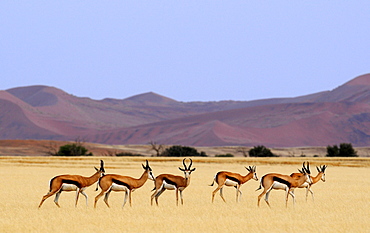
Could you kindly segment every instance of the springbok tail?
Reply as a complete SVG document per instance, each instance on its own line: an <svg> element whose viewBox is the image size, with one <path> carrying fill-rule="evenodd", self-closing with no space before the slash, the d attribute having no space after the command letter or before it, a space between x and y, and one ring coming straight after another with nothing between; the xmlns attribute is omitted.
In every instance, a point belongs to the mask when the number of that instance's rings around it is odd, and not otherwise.
<svg viewBox="0 0 370 233"><path fill-rule="evenodd" d="M261 177L260 181L260 185L258 189L254 190L257 191L259 190L262 189L263 185L262 184L265 177L264 175L263 177Z"/></svg>
<svg viewBox="0 0 370 233"><path fill-rule="evenodd" d="M259 190L262 189L262 180L264 179L261 179L260 183L259 188L254 191L257 191Z"/></svg>
<svg viewBox="0 0 370 233"><path fill-rule="evenodd" d="M98 192L101 176L98 180L96 189L95 190L96 192L97 190Z"/></svg>
<svg viewBox="0 0 370 233"><path fill-rule="evenodd" d="M214 177L212 184L208 186L213 186L217 177L217 173Z"/></svg>

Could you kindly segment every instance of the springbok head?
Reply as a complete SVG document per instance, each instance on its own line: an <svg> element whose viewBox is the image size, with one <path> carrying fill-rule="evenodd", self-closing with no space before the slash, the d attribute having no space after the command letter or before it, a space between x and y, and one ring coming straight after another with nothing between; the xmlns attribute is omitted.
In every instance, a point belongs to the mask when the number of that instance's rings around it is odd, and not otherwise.
<svg viewBox="0 0 370 233"><path fill-rule="evenodd" d="M250 173L253 173L253 179L257 181L258 181L258 179L256 171L256 166L254 166L250 167L252 166L247 167L249 168L245 167Z"/></svg>
<svg viewBox="0 0 370 233"><path fill-rule="evenodd" d="M99 169L95 167L94 167L96 171L100 173L100 176L103 176L105 173L104 164L103 160L101 160L100 167L100 169Z"/></svg>
<svg viewBox="0 0 370 233"><path fill-rule="evenodd" d="M311 176L311 172L309 166L309 162L307 162L307 167L305 166L305 162L303 162L303 165L301 170L297 170L301 173L306 176L306 182L310 184L314 183L313 182Z"/></svg>
<svg viewBox="0 0 370 233"><path fill-rule="evenodd" d="M143 169L148 173L148 177L149 179L154 181L155 179L153 174L152 171L151 167L149 165L148 160L146 160L146 164L145 166L142 164Z"/></svg>
<svg viewBox="0 0 370 233"><path fill-rule="evenodd" d="M316 166L318 172L321 173L322 173L321 181L322 180L324 183L326 181L325 172L325 171L327 167L327 165L323 165L322 167L321 165L318 167Z"/></svg>
<svg viewBox="0 0 370 233"><path fill-rule="evenodd" d="M195 168L191 169L192 163L192 159L190 159L190 165L187 167L185 163L185 159L183 159L183 163L184 169L180 167L179 168L180 170L184 172L185 178L187 179L189 178L191 173L197 169Z"/></svg>

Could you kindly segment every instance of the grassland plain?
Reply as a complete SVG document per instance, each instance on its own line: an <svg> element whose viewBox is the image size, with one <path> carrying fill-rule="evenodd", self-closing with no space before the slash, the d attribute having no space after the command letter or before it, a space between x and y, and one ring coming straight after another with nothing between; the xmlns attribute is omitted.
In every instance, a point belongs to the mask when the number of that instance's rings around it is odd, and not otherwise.
<svg viewBox="0 0 370 233"><path fill-rule="evenodd" d="M191 184L184 192L184 206L175 206L175 191L166 191L159 197L159 207L150 205L150 198L153 182L148 180L146 185L132 193L133 205L122 208L124 193L112 193L109 200L112 208L107 208L102 199L98 201L97 209L93 208L94 197L99 193L95 191L96 184L85 190L89 197L89 206L85 206L84 196L80 196L77 208L74 207L75 193L62 192L59 209L53 202L54 196L46 200L43 206L39 209L37 207L43 195L48 192L50 178L60 174L78 174L89 176L94 173L94 166L98 167L100 158L105 160L106 172L139 177L143 171L141 165L145 158L103 157L66 158L52 157L0 157L0 180L2 187L0 194L0 232L7 232L208 232L370 232L370 198L368 194L370 186L370 158L339 159L333 158L193 158L193 167L197 168L191 178ZM305 189L296 189L296 203L294 207L290 198L288 208L285 208L284 191L272 191L270 196L271 210L262 200L261 207L257 208L257 197L261 190L255 192L260 183L252 180L243 185L241 189L243 193L241 202L235 203L235 188L224 188L225 204L217 194L215 202L211 204L211 192L216 188L209 185L217 171L226 170L246 174L245 166L256 165L259 178L266 173L273 172L288 174L296 171L305 160L310 160L312 173L316 175L315 165L325 164L329 165L326 174L327 181L318 183L313 186L315 194L315 202L310 198L305 202ZM154 174L169 173L182 175L178 168L181 164L181 158L148 158Z"/></svg>

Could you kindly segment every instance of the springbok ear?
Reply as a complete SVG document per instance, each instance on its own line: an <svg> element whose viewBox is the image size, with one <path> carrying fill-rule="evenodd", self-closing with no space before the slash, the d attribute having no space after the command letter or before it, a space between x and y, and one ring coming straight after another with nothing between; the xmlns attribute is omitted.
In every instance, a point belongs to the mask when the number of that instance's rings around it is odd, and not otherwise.
<svg viewBox="0 0 370 233"><path fill-rule="evenodd" d="M147 168L142 164L143 169L145 170Z"/></svg>
<svg viewBox="0 0 370 233"><path fill-rule="evenodd" d="M94 167L96 171L99 171L99 169L98 169L95 167Z"/></svg>
<svg viewBox="0 0 370 233"><path fill-rule="evenodd" d="M179 169L180 170L184 172L185 170L186 169L182 169L180 166Z"/></svg>
<svg viewBox="0 0 370 233"><path fill-rule="evenodd" d="M196 170L196 168L194 168L190 170L192 172Z"/></svg>

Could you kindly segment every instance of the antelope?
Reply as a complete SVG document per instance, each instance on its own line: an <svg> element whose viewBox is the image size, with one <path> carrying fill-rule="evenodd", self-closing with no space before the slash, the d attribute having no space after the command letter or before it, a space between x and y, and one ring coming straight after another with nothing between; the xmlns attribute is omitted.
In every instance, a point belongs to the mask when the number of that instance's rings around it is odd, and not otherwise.
<svg viewBox="0 0 370 233"><path fill-rule="evenodd" d="M309 162L307 167L305 167L305 163L303 163L303 169L298 171L302 174L299 178L295 179L290 176L275 173L271 173L264 175L261 179L260 185L258 189L256 191L264 187L264 191L258 196L258 207L260 204L260 200L265 193L265 200L268 206L271 207L268 201L269 195L272 189L285 189L286 191L286 206L287 208L289 194L292 196L293 200L293 205L295 202L295 197L293 192L292 191L293 189L298 187L302 185L302 184L306 182L308 183L312 183L312 180L310 176L309 164Z"/></svg>
<svg viewBox="0 0 370 233"><path fill-rule="evenodd" d="M151 196L151 205L153 205L153 201L154 197L158 207L158 198L166 189L171 190L175 190L176 192L176 204L178 207L178 193L180 192L181 203L183 206L183 198L182 193L185 188L190 184L190 177L192 172L196 170L196 168L191 169L192 163L192 159L190 159L190 165L187 167L185 163L185 159L183 159L183 163L184 169L179 167L179 171L180 170L184 172L184 177L170 174L162 174L156 177L154 181L155 186L153 190L151 191L155 191Z"/></svg>
<svg viewBox="0 0 370 233"><path fill-rule="evenodd" d="M108 207L110 207L108 201L109 196L112 191L125 191L125 196L122 208L124 207L127 201L127 197L129 200L130 206L132 206L132 200L131 195L133 191L143 186L148 179L154 180L154 176L153 176L151 167L149 165L148 160L146 160L146 164L145 166L142 164L144 171L140 178L136 179L128 176L124 176L115 174L108 174L99 179L98 185L99 185L102 191L95 198L94 208L96 208L97 202L101 196L105 194L104 201Z"/></svg>
<svg viewBox="0 0 370 233"><path fill-rule="evenodd" d="M294 189L289 190L289 187L282 183L276 182L272 185L272 189L279 190L285 190L286 194L287 195L291 195L293 199L293 205L295 201ZM301 170L300 173L292 173L290 176L295 179L298 180L300 177L305 176L305 175L301 173ZM267 192L266 194L266 198L268 201L269 196L269 192ZM304 182L301 186L297 187L298 188L306 184L310 184L308 182ZM304 166L303 166L305 170L309 170L309 162L306 169ZM261 189L261 186L260 187Z"/></svg>
<svg viewBox="0 0 370 233"><path fill-rule="evenodd" d="M210 186L213 186L215 181L218 185L218 187L213 191L212 196L212 204L214 201L214 197L218 190L219 192L220 190L220 195L223 201L226 202L226 201L223 196L223 187L226 186L232 186L236 188L236 202L240 201L239 200L239 192L241 197L242 193L240 190L241 185L245 183L251 179L258 181L258 178L256 172L256 166L248 166L250 167L245 167L249 172L247 175L243 176L237 173L234 173L225 171L221 171L216 174L212 183Z"/></svg>
<svg viewBox="0 0 370 233"><path fill-rule="evenodd" d="M86 206L88 197L83 191L88 187L97 182L100 177L104 175L105 172L103 159L101 160L100 169L95 168L96 172L92 176L88 177L77 175L68 175L70 174L56 176L50 180L50 188L48 194L44 195L38 207L39 209L45 200L56 193L56 196L53 202L60 208L58 201L60 195L62 191L76 191L76 198L75 205L77 208L78 199L80 193L85 196L86 200Z"/></svg>
<svg viewBox="0 0 370 233"><path fill-rule="evenodd" d="M325 175L325 171L327 167L328 166L325 165L317 167L316 168L318 172L318 173L316 177L312 177L311 175L312 183L305 182L300 186L297 188L306 188L306 202L308 197L308 192L310 192L312 196L313 201L314 199L314 194L311 188L311 186L321 180L324 182L326 181ZM292 173L290 176L294 178L298 178L303 174L299 173ZM292 192L294 193L294 189Z"/></svg>

